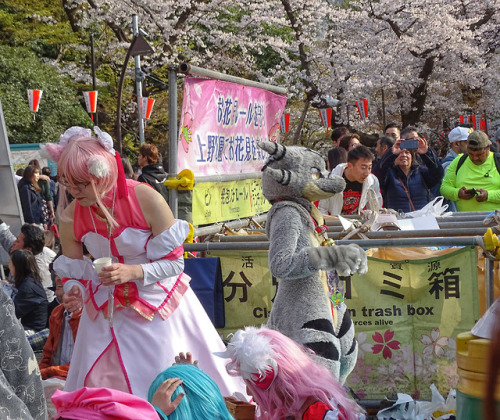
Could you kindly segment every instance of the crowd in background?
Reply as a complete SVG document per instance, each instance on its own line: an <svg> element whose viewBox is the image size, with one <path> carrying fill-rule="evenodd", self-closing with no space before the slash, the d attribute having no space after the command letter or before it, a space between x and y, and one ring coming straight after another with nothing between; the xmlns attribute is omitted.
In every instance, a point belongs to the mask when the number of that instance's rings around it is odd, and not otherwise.
<svg viewBox="0 0 500 420"><path fill-rule="evenodd" d="M441 157L415 127L407 127L402 130L394 122L386 126L383 134L377 139L376 144L369 148L362 144L362 136L350 132L348 128L343 126L335 128L330 135L334 146L328 150L327 165L332 174L342 176L347 183L342 197L335 197L320 201L318 207L325 215L354 214L364 209L374 209L382 207L401 214L417 211L433 201L436 197L443 196L451 211L485 211L497 209L500 199L500 190L497 186L498 171L495 164L500 140L500 128L491 138L482 131L475 131L467 124L455 127L441 146L447 153ZM459 158L463 159L465 169L460 171L462 163ZM372 201L368 200L368 193L372 194ZM358 149L367 149L362 152L354 152Z"/></svg>

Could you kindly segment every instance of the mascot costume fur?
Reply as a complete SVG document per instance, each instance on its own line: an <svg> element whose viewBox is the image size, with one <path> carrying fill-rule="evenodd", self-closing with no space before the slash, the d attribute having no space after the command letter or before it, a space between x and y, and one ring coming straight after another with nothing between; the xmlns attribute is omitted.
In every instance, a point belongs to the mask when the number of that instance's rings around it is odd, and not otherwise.
<svg viewBox="0 0 500 420"><path fill-rule="evenodd" d="M354 327L344 302L332 300L332 284L328 285L326 270L330 272L330 280L335 269L343 275L367 272L367 260L365 252L358 245L335 246L326 236L323 216L313 203L318 200L327 198L344 190L346 182L340 177L330 175L325 166L325 160L319 153L307 148L295 146L288 147L272 142L259 142L258 146L271 155L262 170L262 181L263 195L273 204L267 216L266 230L270 242L269 255L269 265L272 275L279 279L278 290L267 326L279 331L313 351L318 362L326 366L342 384L355 366L357 355L357 343L354 336Z"/></svg>

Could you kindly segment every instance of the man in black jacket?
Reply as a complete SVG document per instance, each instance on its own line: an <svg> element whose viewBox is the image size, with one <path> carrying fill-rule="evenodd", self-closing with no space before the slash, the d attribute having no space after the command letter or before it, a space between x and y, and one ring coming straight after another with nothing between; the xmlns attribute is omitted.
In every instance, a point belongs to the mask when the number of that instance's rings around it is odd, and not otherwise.
<svg viewBox="0 0 500 420"><path fill-rule="evenodd" d="M153 188L161 194L168 203L168 189L163 183L167 178L167 174L161 165L157 163L158 161L158 150L156 146L152 144L143 144L140 148L137 160L142 172L138 177L138 181L150 184Z"/></svg>

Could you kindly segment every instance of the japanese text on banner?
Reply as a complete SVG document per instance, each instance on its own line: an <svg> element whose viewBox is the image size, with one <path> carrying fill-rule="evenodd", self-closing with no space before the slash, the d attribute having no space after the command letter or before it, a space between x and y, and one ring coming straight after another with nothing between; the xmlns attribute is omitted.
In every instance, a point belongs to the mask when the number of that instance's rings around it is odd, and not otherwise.
<svg viewBox="0 0 500 420"><path fill-rule="evenodd" d="M190 169L199 176L246 173L259 171L267 155L257 147L257 141L277 141L280 133L280 119L286 103L286 97L261 89L215 80L186 77L185 81L182 111L178 144L178 169Z"/></svg>
<svg viewBox="0 0 500 420"><path fill-rule="evenodd" d="M431 258L393 261L368 257L368 274L341 278L345 283L345 297L355 328L359 348L357 365L348 378L348 384L360 398L381 399L392 392L403 392L423 398L429 398L429 383L435 383L443 395L456 385L458 378L455 365L456 347L455 339L458 334L471 329L478 317L477 253L474 247L466 247ZM226 318L226 326L221 332L225 335L245 326L265 324L272 308L272 302L279 286L277 279L270 275L266 252L241 253L217 252L221 259ZM399 253L404 259L404 250Z"/></svg>
<svg viewBox="0 0 500 420"><path fill-rule="evenodd" d="M269 210L271 205L262 194L261 179L249 179L249 180L215 183L196 183L193 192L193 224L197 225L215 223L221 221L226 221L246 217L250 217L256 214L265 212Z"/></svg>

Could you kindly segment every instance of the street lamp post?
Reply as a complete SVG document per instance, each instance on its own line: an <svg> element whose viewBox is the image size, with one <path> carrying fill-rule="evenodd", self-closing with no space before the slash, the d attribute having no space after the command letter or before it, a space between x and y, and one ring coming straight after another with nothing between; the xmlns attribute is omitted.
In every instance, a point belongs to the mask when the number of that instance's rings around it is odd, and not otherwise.
<svg viewBox="0 0 500 420"><path fill-rule="evenodd" d="M118 145L117 149L120 154L122 153L121 115L122 95L126 70L130 57L132 56L136 59L135 64L136 68L136 83L138 106L139 124L139 131L141 143L144 143L144 125L141 117L140 104L142 96L142 78L138 77L140 73L140 61L139 56L150 54L154 52L152 48L147 42L138 29L137 22L137 16L133 14L133 24L134 38L126 54L124 64L122 68L118 89L117 109L116 118L116 140ZM141 79L138 83L137 79Z"/></svg>

